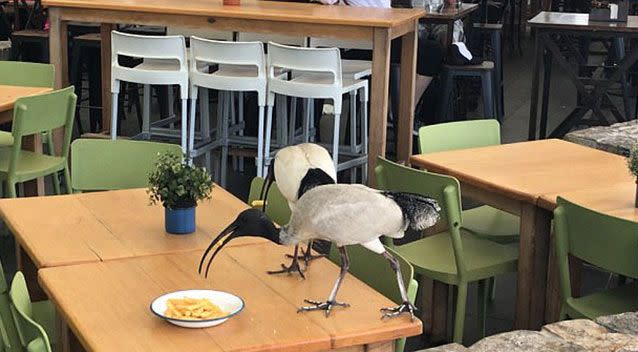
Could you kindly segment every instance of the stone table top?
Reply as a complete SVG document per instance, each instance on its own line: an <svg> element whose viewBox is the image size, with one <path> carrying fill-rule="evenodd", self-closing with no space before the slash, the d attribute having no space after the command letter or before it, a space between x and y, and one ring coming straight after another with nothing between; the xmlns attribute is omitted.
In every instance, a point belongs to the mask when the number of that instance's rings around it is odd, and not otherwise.
<svg viewBox="0 0 638 352"><path fill-rule="evenodd" d="M600 126L579 130L573 131L565 135L564 139L576 143L617 154L627 156L632 145L638 142L638 120L634 120L626 122L618 123L609 126Z"/></svg>
<svg viewBox="0 0 638 352"><path fill-rule="evenodd" d="M608 351L621 352L638 352L638 312L633 312L597 318L596 321L584 319L568 320L544 326L540 332L522 330L503 333L484 338L468 348L458 344L450 344L420 351L435 352L524 352L530 351L543 352L559 351L564 352Z"/></svg>

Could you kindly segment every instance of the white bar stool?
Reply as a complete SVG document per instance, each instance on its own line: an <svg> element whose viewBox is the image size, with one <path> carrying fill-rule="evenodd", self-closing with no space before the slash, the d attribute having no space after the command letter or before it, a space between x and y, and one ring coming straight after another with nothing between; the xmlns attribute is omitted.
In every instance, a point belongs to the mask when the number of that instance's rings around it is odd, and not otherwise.
<svg viewBox="0 0 638 352"><path fill-rule="evenodd" d="M362 165L365 169L367 162L367 116L368 84L366 80L358 80L351 77L343 78L340 53L338 48L303 48L283 45L270 42L268 46L268 112L266 122L265 149L266 167L269 163L271 155L272 106L276 95L281 95L309 99L331 99L333 103L335 116L331 149L333 161L338 172ZM339 141L340 118L343 94L350 93L354 91L360 91L361 113L361 148L354 154L350 146L341 148ZM275 75L277 69L288 71L289 75L285 77ZM304 122L304 132L307 138L310 122L308 118ZM340 153L352 159L342 162L338 161ZM355 125L350 128L355 130Z"/></svg>
<svg viewBox="0 0 638 352"><path fill-rule="evenodd" d="M189 152L191 157L195 157L216 148L222 148L221 158L220 183L224 187L226 180L227 164L229 143L242 146L252 146L257 145L257 152L256 163L258 176L262 176L264 149L264 111L267 91L266 60L262 42L233 42L209 40L191 36L190 41L191 58L190 63L190 73L191 111L189 127ZM229 92L257 92L259 111L257 135L256 139L245 136L238 138L230 138L229 133L231 101ZM199 146L195 145L195 129L196 103L200 87L203 92L210 88L224 93L218 103L222 111L218 113L216 136L211 140ZM209 67L216 67L215 72L209 73ZM200 115L202 119L206 118L204 110Z"/></svg>
<svg viewBox="0 0 638 352"><path fill-rule="evenodd" d="M150 111L150 85L179 85L181 102L181 143L182 149L186 154L187 148L187 106L189 78L187 64L185 38L181 36L149 36L130 34L112 31L111 35L112 45L111 79L112 107L111 136L115 140L117 136L118 93L119 95L121 81L143 84L144 88L142 136L150 138L151 134ZM142 63L134 67L125 67L120 65L118 61L119 56L127 56L144 59Z"/></svg>

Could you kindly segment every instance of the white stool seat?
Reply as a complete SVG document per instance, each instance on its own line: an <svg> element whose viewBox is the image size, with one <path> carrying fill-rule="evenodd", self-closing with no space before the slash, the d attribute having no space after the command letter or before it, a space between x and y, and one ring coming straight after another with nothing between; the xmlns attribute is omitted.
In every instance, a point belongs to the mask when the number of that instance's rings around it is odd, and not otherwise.
<svg viewBox="0 0 638 352"><path fill-rule="evenodd" d="M332 75L328 73L304 73L296 75L291 79L287 82L294 82L302 84L313 84L311 85L323 84L327 85L332 83L334 79ZM347 93L355 89L359 89L364 87L367 83L365 81L348 77L344 77L342 80L342 84L339 88L343 93ZM346 75L344 72L344 76Z"/></svg>
<svg viewBox="0 0 638 352"><path fill-rule="evenodd" d="M345 77L352 76L353 79L361 79L372 75L372 62L365 60L353 60L341 59L342 67L342 73Z"/></svg>

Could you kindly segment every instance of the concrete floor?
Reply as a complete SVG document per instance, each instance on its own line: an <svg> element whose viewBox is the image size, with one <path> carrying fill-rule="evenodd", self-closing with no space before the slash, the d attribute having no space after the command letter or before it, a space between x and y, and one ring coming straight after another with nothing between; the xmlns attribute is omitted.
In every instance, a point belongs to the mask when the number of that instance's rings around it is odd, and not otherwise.
<svg viewBox="0 0 638 352"><path fill-rule="evenodd" d="M505 117L502 126L502 138L504 143L527 140L531 82L531 50L529 41L524 44L524 55L505 54L504 78L505 82ZM513 329L514 303L516 288L516 274L510 274L498 278L496 299L489 303L486 326L488 335ZM552 79L549 120L550 129L557 125L561 120L574 106L576 97L574 88L556 68ZM476 312L476 285L471 285L469 293L464 343L468 345L478 340ZM2 227L0 238L0 258L5 266L4 269L10 279L15 270L14 245L12 236ZM249 173L255 168L248 167L245 174L233 172L229 178L228 189L244 200L247 196L248 184L255 173ZM584 293L602 288L607 283L608 275L591 268L586 268L584 274ZM426 337L415 337L408 340L407 350L412 351L432 345ZM137 121L134 115L123 122L125 131L137 131ZM480 117L481 106L474 112L468 117ZM88 126L88 117L83 113L83 125Z"/></svg>

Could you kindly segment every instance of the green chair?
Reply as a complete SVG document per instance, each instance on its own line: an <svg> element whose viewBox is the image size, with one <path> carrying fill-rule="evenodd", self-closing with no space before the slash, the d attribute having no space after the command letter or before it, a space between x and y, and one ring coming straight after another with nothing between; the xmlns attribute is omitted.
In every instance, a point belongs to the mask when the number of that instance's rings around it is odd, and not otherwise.
<svg viewBox="0 0 638 352"><path fill-rule="evenodd" d="M2 335L2 342L5 351L16 352L21 351L20 342L17 331L14 324L10 307L9 287L8 286L1 263L0 264L0 323L2 331L0 331ZM0 351L3 351L1 347Z"/></svg>
<svg viewBox="0 0 638 352"><path fill-rule="evenodd" d="M30 352L51 352L53 344L57 343L56 321L55 310L53 306L49 301L31 302L27 288L25 278L21 272L17 272L11 284L10 296L12 305L11 309L15 325L17 329L20 342L23 349Z"/></svg>
<svg viewBox="0 0 638 352"><path fill-rule="evenodd" d="M33 87L47 87L54 88L55 70L54 65L50 64L45 64L25 62L9 61L0 61L0 85L30 86Z"/></svg>
<svg viewBox="0 0 638 352"><path fill-rule="evenodd" d="M558 197L554 217L555 246L562 300L561 313L561 319L568 317L575 319L580 318L594 319L600 316L609 315L638 310L638 281L608 290L577 298L572 297L569 267L569 255L573 256L598 267L627 277L638 278L638 257L636 253L638 246L638 222L617 218L588 209Z"/></svg>
<svg viewBox="0 0 638 352"><path fill-rule="evenodd" d="M425 154L444 151L497 145L501 144L500 125L496 119L485 119L445 123L421 127L419 131L419 145L420 153ZM511 243L518 240L520 222L518 217L490 206L485 205L463 211L464 229L482 238L486 238L501 243Z"/></svg>
<svg viewBox="0 0 638 352"><path fill-rule="evenodd" d="M440 222L447 225L449 230L399 246L394 246L391 239L385 243L392 247L413 265L417 274L451 285L458 286L453 339L457 344L462 342L468 284L477 280L479 284L479 330L484 336L484 325L488 286L487 280L500 274L516 271L518 254L516 248L477 237L462 227L461 196L459 182L451 177L409 168L378 157L375 171L379 188L386 190L410 192L429 196L437 200L442 208Z"/></svg>
<svg viewBox="0 0 638 352"><path fill-rule="evenodd" d="M359 245L347 246L347 250L350 260L350 265L349 272L362 281L397 304L401 304L402 300L396 279L396 275L385 258ZM386 250L393 255L399 260L402 275L409 300L414 304L418 288L418 284L414 278L414 270L411 264L400 255L391 249L386 247ZM336 246L332 245L328 258L337 265L341 265L340 256ZM395 341L395 352L403 352L405 344L405 337Z"/></svg>
<svg viewBox="0 0 638 352"><path fill-rule="evenodd" d="M0 61L0 85L9 85L53 88L55 71L54 66L50 64L46 64L11 61ZM0 146L8 146L13 144L13 137L10 132L0 131Z"/></svg>
<svg viewBox="0 0 638 352"><path fill-rule="evenodd" d="M0 179L6 182L8 189L8 195L13 198L17 197L15 184L50 175L54 176L54 187L56 194L60 194L60 182L58 173L63 170L68 193L70 193L70 178L67 161L77 97L73 92L73 86L63 89L43 94L20 98L15 102L12 132L14 143L10 146L0 147ZM61 156L52 155L22 150L22 137L42 133L46 133L46 140L50 150L54 150L51 130L64 127L64 137Z"/></svg>
<svg viewBox="0 0 638 352"><path fill-rule="evenodd" d="M77 192L86 191L97 191L136 188L143 188L148 186L148 174L154 167L160 153L170 153L181 155L182 151L179 145L143 141L88 139L77 139L71 145L71 155L72 189Z"/></svg>
<svg viewBox="0 0 638 352"><path fill-rule="evenodd" d="M273 182L270 188L267 200L266 214L272 221L278 224L283 225L288 223L291 215L291 211L286 200L279 190L275 182ZM257 208L261 208L261 204L253 202L261 200L260 193L265 180L260 177L254 177L251 183L248 199L248 204Z"/></svg>

